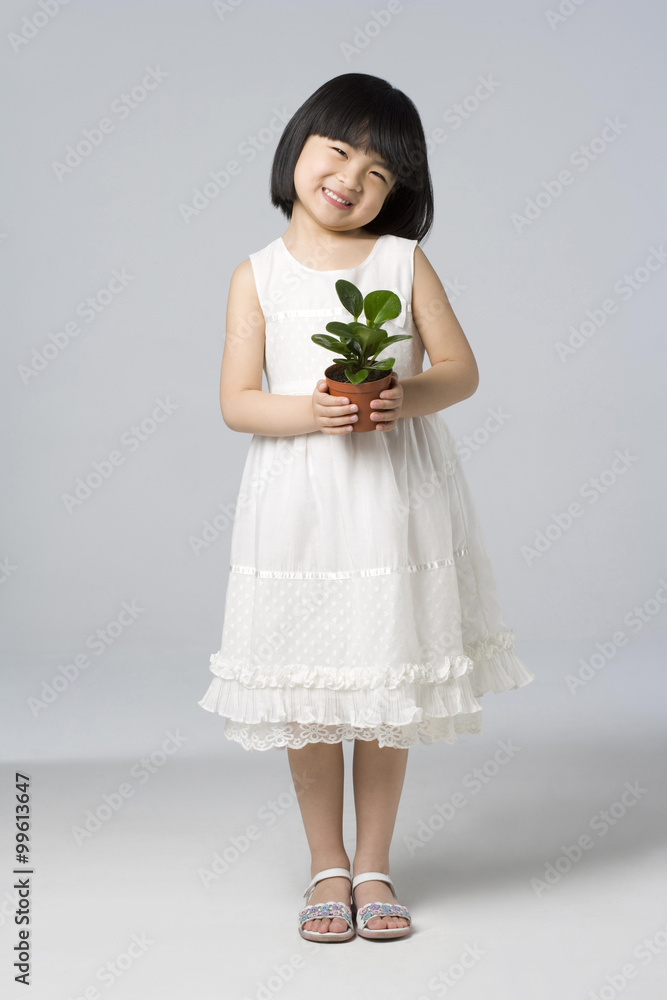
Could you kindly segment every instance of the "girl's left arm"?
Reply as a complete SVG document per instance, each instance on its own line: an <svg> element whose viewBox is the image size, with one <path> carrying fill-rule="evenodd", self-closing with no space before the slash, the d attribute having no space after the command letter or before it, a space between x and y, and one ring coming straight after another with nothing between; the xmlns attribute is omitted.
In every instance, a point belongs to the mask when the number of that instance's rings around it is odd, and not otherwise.
<svg viewBox="0 0 667 1000"><path fill-rule="evenodd" d="M403 399L399 417L423 416L446 408L474 394L479 384L478 367L472 350L453 310L441 281L421 248L415 246L412 300L413 317L432 366L423 372L400 381L403 391Z"/></svg>

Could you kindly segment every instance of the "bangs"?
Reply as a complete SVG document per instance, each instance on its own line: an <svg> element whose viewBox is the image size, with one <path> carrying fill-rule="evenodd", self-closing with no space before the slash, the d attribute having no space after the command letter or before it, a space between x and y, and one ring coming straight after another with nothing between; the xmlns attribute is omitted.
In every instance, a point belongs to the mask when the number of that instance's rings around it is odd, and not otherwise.
<svg viewBox="0 0 667 1000"><path fill-rule="evenodd" d="M366 102L359 102L359 107L352 106L323 108L314 118L312 125L312 134L322 136L332 141L340 140L371 157L377 156L381 165L408 186L414 174L414 166L409 155L409 145L400 139L405 136L404 126L387 123L386 107L376 109L370 108Z"/></svg>

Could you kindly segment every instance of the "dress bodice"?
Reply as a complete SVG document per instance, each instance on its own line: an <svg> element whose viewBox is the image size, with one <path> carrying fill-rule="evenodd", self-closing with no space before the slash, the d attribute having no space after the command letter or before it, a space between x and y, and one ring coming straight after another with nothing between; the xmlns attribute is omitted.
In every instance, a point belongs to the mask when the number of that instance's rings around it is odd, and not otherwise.
<svg viewBox="0 0 667 1000"><path fill-rule="evenodd" d="M395 357L394 369L400 379L419 374L423 369L424 347L413 319L411 307L414 249L418 242L390 234L379 236L367 258L355 267L332 270L319 270L305 266L293 257L280 237L261 250L249 255L253 270L258 296L265 321L265 348L263 365L269 392L280 394L310 394L336 355L311 341L312 334L326 333L326 324L334 320L350 322L352 317L339 300L335 286L337 279L343 278L355 284L364 296L373 290L386 289L398 294L402 308L399 317L382 325L389 335L410 334L412 339L389 345L378 357Z"/></svg>

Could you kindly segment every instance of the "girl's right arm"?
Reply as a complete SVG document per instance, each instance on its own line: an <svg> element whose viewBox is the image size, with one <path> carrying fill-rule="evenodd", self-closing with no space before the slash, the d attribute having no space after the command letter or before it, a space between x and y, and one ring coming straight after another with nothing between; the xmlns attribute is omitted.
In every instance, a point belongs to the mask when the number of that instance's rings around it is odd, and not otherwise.
<svg viewBox="0 0 667 1000"><path fill-rule="evenodd" d="M265 341L265 321L257 293L251 262L246 258L234 271L231 278L227 305L226 330L220 381L220 402L223 419L230 429L246 433L271 436L290 436L321 431L328 433L347 433L352 430L349 418L356 407L339 403L339 399L315 388L312 395L289 395L263 392L262 387L262 375Z"/></svg>

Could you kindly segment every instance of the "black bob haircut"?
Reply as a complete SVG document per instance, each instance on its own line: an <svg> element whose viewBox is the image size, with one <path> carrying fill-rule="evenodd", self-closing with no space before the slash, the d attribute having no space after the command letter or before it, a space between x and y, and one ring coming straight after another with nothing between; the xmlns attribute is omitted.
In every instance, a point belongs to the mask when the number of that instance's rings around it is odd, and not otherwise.
<svg viewBox="0 0 667 1000"><path fill-rule="evenodd" d="M312 135L343 141L369 155L376 153L385 160L396 181L377 217L362 228L370 235L392 234L410 239L422 240L432 228L434 213L433 192L427 159L426 142L420 116L413 102L402 92L383 79L367 74L349 73L335 77L318 88L294 114L285 127L277 146L271 171L270 194L272 204L290 219L296 194L293 181L295 166L307 139Z"/></svg>

